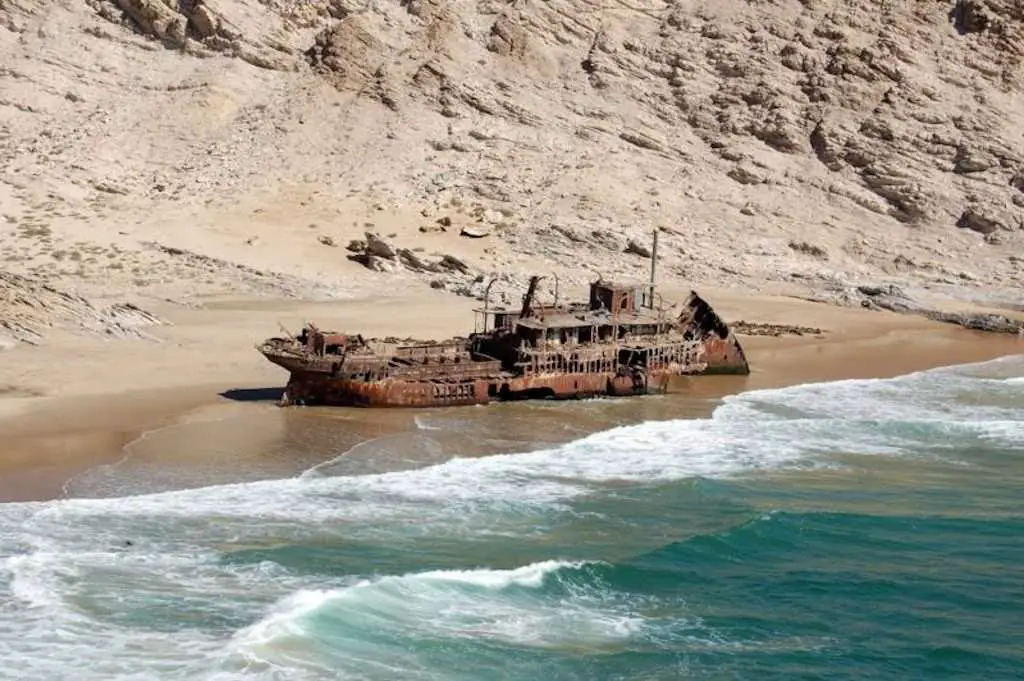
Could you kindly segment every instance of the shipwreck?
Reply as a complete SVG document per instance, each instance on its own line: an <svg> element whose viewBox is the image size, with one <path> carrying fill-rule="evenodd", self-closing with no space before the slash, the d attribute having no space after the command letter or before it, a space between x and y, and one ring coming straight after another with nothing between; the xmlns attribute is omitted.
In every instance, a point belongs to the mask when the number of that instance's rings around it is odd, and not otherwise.
<svg viewBox="0 0 1024 681"><path fill-rule="evenodd" d="M476 328L472 334L439 342L409 344L383 343L365 339L362 335L322 331L308 322L299 334L267 339L256 348L267 359L291 373L280 404L328 405L374 407L426 407L472 405L519 399L565 399L604 396L628 396L667 392L673 376L712 374L749 374L749 366L739 340L705 300L692 290L677 314L654 291L654 258L650 283L616 284L599 279L590 284L588 301L559 303L556 284L553 302L539 300L540 276L532 276L519 308L490 308L485 294L483 307L476 310Z"/></svg>

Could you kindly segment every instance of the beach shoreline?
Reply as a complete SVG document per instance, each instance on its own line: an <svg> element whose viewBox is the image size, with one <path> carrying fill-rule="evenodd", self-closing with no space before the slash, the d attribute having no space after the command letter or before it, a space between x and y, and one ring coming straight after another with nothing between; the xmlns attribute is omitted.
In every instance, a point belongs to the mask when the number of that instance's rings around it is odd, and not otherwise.
<svg viewBox="0 0 1024 681"><path fill-rule="evenodd" d="M342 301L326 304L289 301L224 301L204 309L167 309L160 312L173 323L153 331L160 343L134 340L95 342L80 338L59 339L49 346L17 348L0 353L0 366L11 379L0 400L0 501L39 501L63 497L69 480L97 467L113 465L125 457L129 446L150 432L209 418L227 410L242 423L268 421L268 411L288 377L256 353L254 343L279 331L278 321L292 329L308 318L366 334L438 338L467 332L476 301L424 294L390 299ZM714 291L709 300L728 322L745 321L822 328L821 335L740 336L752 367L750 376L692 377L676 382L673 394L698 394L712 404L724 395L753 389L776 388L809 382L892 377L936 367L976 362L1024 352L1024 340L970 331L916 317L837 307L781 297ZM166 437L148 455L153 462L182 460L196 441L181 427L182 437ZM258 437L251 443L235 438L239 471L267 445ZM407 427L408 419L355 412L355 420L380 420L382 432ZM62 370L64 381L55 384L52 367L67 355L71 343L81 361Z"/></svg>

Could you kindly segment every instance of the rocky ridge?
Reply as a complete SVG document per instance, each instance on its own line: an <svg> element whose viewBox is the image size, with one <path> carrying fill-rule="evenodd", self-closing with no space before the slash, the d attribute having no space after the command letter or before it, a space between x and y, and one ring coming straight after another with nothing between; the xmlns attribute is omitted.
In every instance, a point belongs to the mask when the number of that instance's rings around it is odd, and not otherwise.
<svg viewBox="0 0 1024 681"><path fill-rule="evenodd" d="M92 220L96 244L157 269L181 262L198 287L231 291L255 271L266 275L253 292L341 290L352 277L409 277L424 284L477 296L492 274L503 276L511 298L532 267L564 272L570 286L595 276L644 277L651 230L660 230L661 278L819 294L838 286L960 287L978 299L1024 286L1023 9L1011 0L953 0L924 3L813 0L656 2L601 8L580 0L504 4L466 0L359 3L352 0L89 0L87 9L75 3L2 0L0 124L0 206L17 234L51 229L54 243L66 242L74 220ZM25 272L57 284L116 281L133 288L141 278L81 258L72 268L54 265L54 249L25 236L26 248L8 253ZM371 260L364 249L352 258L322 245L357 240L369 230L396 234L394 258ZM451 256L466 268L442 268L419 248ZM155 243L212 260L204 263L149 246ZM272 220L262 212L273 201L289 207ZM443 235L433 231L441 219L453 227ZM151 278L146 289L159 293L164 284ZM460 239L468 227L482 237Z"/></svg>

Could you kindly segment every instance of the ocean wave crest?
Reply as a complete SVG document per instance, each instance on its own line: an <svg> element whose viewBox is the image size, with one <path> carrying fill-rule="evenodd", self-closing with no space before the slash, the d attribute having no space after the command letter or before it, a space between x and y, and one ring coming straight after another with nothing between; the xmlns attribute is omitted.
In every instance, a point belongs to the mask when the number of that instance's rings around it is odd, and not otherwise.
<svg viewBox="0 0 1024 681"><path fill-rule="evenodd" d="M340 665L354 674L373 668L375 659L403 659L405 668L415 668L417 632L425 632L433 640L441 639L473 647L491 641L524 648L565 648L598 650L618 645L638 632L643 619L602 601L600 587L571 583L562 576L587 568L585 562L550 560L511 569L442 570L366 579L347 586L323 590L301 590L279 601L264 618L234 635L231 655L248 663L304 666Z"/></svg>

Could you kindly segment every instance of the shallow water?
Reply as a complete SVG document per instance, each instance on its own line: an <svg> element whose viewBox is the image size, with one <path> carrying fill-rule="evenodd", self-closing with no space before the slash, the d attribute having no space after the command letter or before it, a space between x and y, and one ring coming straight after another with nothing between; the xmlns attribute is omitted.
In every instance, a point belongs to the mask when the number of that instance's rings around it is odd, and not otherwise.
<svg viewBox="0 0 1024 681"><path fill-rule="evenodd" d="M673 402L646 402L651 420L635 425L614 401L419 412L412 433L395 433L368 421L334 422L335 456L311 455L302 474L259 480L278 469L273 456L246 482L126 496L0 505L0 679L337 679L1020 678L1024 673L1024 512L1024 356L885 380L842 381L744 393L723 399L709 419L672 419ZM72 483L72 491L92 495L169 486L139 453L131 473L98 470ZM323 446L324 417L309 416L288 438L310 438L310 449ZM282 425L267 423L267 441L280 442ZM482 447L502 454L478 458Z"/></svg>

